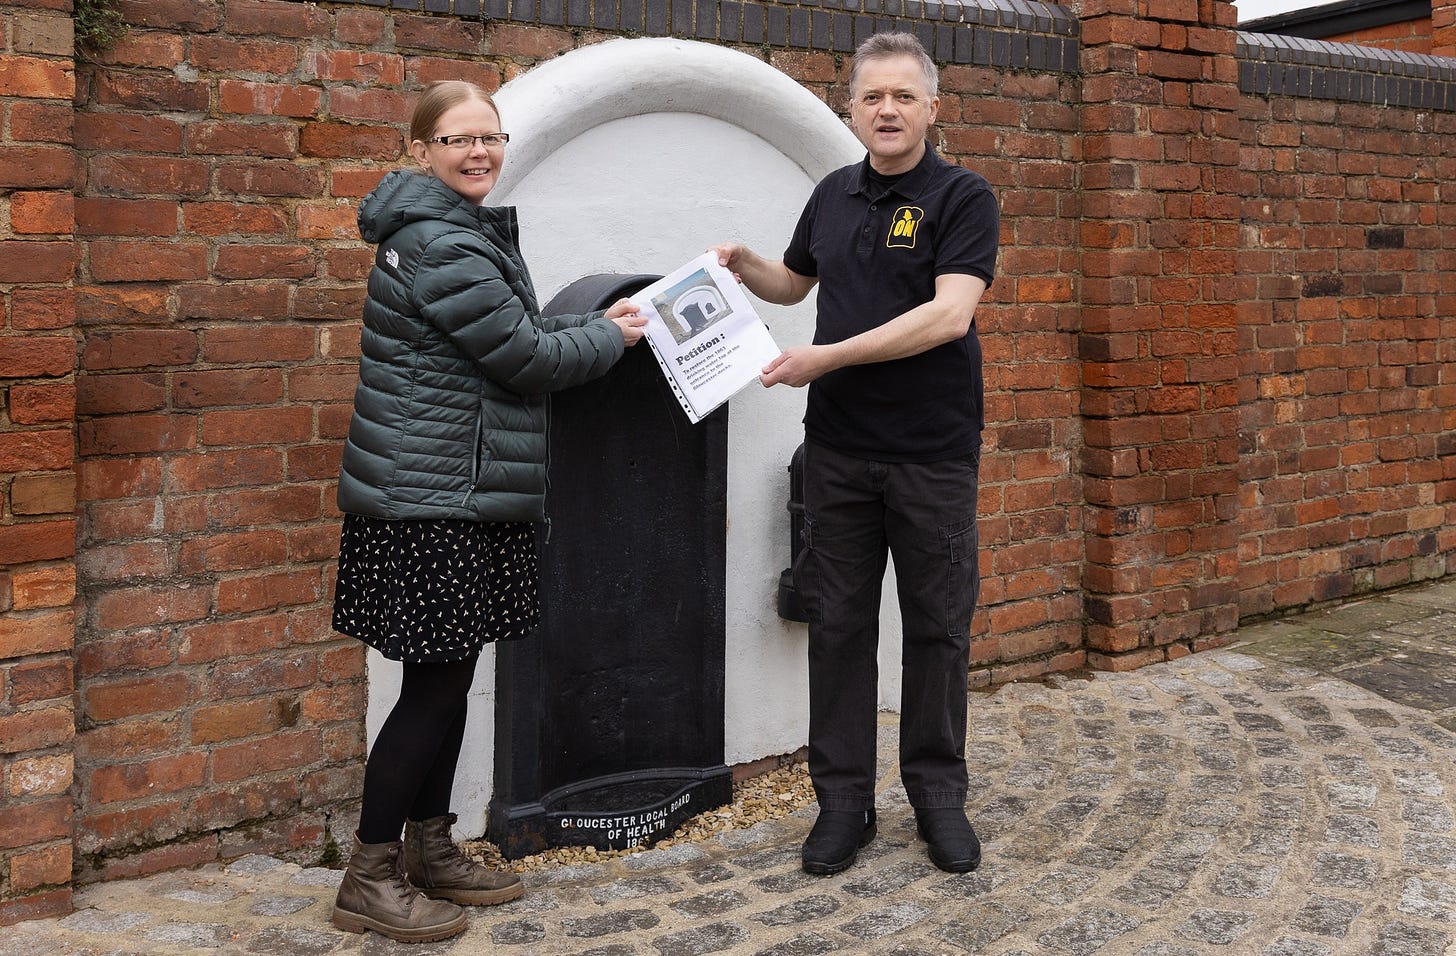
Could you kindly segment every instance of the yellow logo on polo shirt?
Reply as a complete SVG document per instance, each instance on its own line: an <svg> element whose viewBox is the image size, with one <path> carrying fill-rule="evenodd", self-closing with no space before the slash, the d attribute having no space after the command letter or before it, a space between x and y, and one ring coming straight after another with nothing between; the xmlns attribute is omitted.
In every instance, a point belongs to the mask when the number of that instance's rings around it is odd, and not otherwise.
<svg viewBox="0 0 1456 956"><path fill-rule="evenodd" d="M919 224L925 215L921 208L912 206L902 206L897 209L893 215L889 234L887 238L887 248L914 249Z"/></svg>

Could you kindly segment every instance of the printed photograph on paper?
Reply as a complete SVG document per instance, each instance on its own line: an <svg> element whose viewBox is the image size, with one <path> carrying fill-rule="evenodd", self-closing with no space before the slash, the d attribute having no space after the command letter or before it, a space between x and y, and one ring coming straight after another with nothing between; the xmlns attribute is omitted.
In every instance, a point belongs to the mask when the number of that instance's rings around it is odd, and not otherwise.
<svg viewBox="0 0 1456 956"><path fill-rule="evenodd" d="M679 345L683 344L715 324L733 316L733 310L706 269L700 269L650 300Z"/></svg>

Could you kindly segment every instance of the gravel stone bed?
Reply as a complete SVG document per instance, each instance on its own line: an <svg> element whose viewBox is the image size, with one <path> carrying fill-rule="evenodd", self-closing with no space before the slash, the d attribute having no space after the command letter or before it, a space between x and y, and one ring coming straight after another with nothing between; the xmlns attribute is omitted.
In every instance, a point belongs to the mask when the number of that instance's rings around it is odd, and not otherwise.
<svg viewBox="0 0 1456 956"><path fill-rule="evenodd" d="M805 763L800 761L733 784L733 803L692 817L669 836L651 845L654 850L701 842L725 831L750 828L765 821L779 819L817 802ZM461 847L469 857L494 869L525 872L598 862L641 852L646 846L641 844L619 850L600 850L594 847L560 847L516 860L505 860L493 843L483 840L463 841Z"/></svg>

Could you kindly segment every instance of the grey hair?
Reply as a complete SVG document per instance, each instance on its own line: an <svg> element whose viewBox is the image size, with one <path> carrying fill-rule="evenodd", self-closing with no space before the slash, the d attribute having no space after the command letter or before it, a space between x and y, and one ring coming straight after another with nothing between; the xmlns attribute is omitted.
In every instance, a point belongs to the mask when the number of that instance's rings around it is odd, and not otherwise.
<svg viewBox="0 0 1456 956"><path fill-rule="evenodd" d="M938 96L938 69L915 34L900 32L885 32L873 34L861 43L855 52L851 67L849 82L851 93L856 89L861 64L867 61L906 56L913 58L919 63L931 96Z"/></svg>

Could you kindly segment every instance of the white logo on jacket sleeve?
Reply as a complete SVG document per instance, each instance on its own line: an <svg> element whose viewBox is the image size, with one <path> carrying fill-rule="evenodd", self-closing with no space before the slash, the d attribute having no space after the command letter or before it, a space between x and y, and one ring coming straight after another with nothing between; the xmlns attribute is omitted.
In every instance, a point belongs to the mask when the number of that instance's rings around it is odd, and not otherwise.
<svg viewBox="0 0 1456 956"><path fill-rule="evenodd" d="M385 256L386 262L393 268L398 268L399 264L399 256L396 250L390 249L386 251Z"/></svg>

